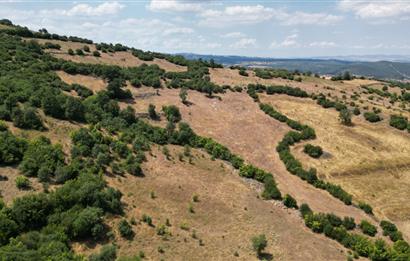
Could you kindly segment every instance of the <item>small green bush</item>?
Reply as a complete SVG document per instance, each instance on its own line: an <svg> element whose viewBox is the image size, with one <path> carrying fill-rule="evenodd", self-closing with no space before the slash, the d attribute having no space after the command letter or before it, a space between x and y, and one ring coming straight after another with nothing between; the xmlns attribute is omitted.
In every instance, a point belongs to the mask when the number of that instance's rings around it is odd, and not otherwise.
<svg viewBox="0 0 410 261"><path fill-rule="evenodd" d="M319 158L323 153L323 151L321 147L319 146L315 146L310 144L306 144L304 147L304 152L310 156L314 158Z"/></svg>
<svg viewBox="0 0 410 261"><path fill-rule="evenodd" d="M360 209L362 209L365 213L369 214L373 214L372 209L372 207L368 204L364 202L359 202L359 204L358 205Z"/></svg>
<svg viewBox="0 0 410 261"><path fill-rule="evenodd" d="M17 188L22 189L27 189L31 187L30 182L28 178L24 176L20 176L16 177L15 181Z"/></svg>
<svg viewBox="0 0 410 261"><path fill-rule="evenodd" d="M290 195L288 194L286 194L283 200L284 205L289 208L293 208L298 209L297 201Z"/></svg>
<svg viewBox="0 0 410 261"><path fill-rule="evenodd" d="M256 236L251 238L252 246L254 250L257 254L259 256L266 247L267 245L267 240L265 235L263 234Z"/></svg>
<svg viewBox="0 0 410 261"><path fill-rule="evenodd" d="M130 239L131 238L134 236L134 233L131 226L127 221L128 220L123 219L119 222L118 226L118 230L121 236L124 238Z"/></svg>
<svg viewBox="0 0 410 261"><path fill-rule="evenodd" d="M364 115L365 119L370 122L374 123L375 122L381 121L383 119L380 116L373 112L365 112Z"/></svg>
<svg viewBox="0 0 410 261"><path fill-rule="evenodd" d="M363 233L373 237L374 236L375 236L377 232L377 228L369 222L365 220L362 220L359 226Z"/></svg>

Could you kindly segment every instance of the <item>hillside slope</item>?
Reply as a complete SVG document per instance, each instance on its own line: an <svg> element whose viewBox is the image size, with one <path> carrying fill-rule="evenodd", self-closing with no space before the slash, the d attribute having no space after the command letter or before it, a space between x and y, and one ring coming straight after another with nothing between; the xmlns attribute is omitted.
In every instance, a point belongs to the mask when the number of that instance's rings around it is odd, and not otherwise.
<svg viewBox="0 0 410 261"><path fill-rule="evenodd" d="M121 45L95 44L86 39L60 36L13 26L0 27L0 94L0 142L0 188L5 204L0 206L0 259L11 260L62 260L115 260L119 257L154 260L248 260L259 259L300 260L341 260L354 256L376 260L406 260L410 255L410 248L405 240L410 240L408 195L410 124L409 86L399 83L360 79L337 81L281 70L247 70L243 68L225 68L212 61L190 61L182 57L143 51ZM303 150L307 143L321 146L324 152L319 158L309 157ZM268 246L253 244L251 238L264 234Z"/></svg>

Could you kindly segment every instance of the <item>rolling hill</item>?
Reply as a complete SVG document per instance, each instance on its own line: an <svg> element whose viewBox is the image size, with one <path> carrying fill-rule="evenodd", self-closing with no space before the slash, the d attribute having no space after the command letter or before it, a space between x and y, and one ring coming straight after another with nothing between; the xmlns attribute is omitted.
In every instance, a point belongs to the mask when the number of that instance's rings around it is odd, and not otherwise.
<svg viewBox="0 0 410 261"><path fill-rule="evenodd" d="M236 65L248 67L263 67L292 70L291 71L297 70L305 72L309 71L313 73L317 73L323 75L337 75L348 71L355 75L371 77L378 79L410 80L410 63L408 61L387 61L383 60L373 61L369 61L353 60L356 58L346 58L338 57L303 59L288 59L266 58L254 57L232 56L199 55L195 54L189 54L185 53L184 56L189 59L203 59L208 60L213 59L217 62L229 66Z"/></svg>
<svg viewBox="0 0 410 261"><path fill-rule="evenodd" d="M408 202L410 179L410 94L408 84L362 78L335 80L284 70L223 67L218 61L187 59L182 56L148 52L119 44L96 43L88 39L55 35L44 30L37 32L8 23L0 26L0 260L345 260L354 258L376 260L408 260L410 256L410 206Z"/></svg>

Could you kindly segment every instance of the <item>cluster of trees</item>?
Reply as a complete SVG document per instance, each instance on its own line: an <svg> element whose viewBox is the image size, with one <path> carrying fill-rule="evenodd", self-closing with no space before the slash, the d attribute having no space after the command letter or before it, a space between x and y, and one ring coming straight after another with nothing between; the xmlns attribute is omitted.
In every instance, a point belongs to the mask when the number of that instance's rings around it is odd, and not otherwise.
<svg viewBox="0 0 410 261"><path fill-rule="evenodd" d="M403 237L401 232L397 229L396 225L387 220L383 220L380 222L380 226L383 230L383 235L385 236L389 236L390 239L394 242L398 241L399 240L403 240Z"/></svg>
<svg viewBox="0 0 410 261"><path fill-rule="evenodd" d="M28 27L23 27L16 25L10 24L6 24L10 26L13 25L13 27L11 28L4 29L0 29L0 32L7 33L5 34L23 37L35 38L44 39L56 40L65 41L77 42L91 44L93 43L93 41L88 39L72 36L66 37L68 36L61 36L57 34L51 34L45 29L41 29L37 32L32 31L27 28Z"/></svg>
<svg viewBox="0 0 410 261"><path fill-rule="evenodd" d="M15 137L12 133L7 130L7 128L2 128L4 129L0 129L0 165L11 165L19 163L23 158L25 152L27 148L27 141L24 139Z"/></svg>
<svg viewBox="0 0 410 261"><path fill-rule="evenodd" d="M311 229L313 232L322 233L326 236L337 241L347 248L351 249L360 256L367 257L371 260L405 260L409 258L410 254L410 247L408 243L402 240L398 240L391 246L387 245L383 240L379 239L373 241L364 235L348 232L356 227L353 218L347 217L343 219L333 214L313 213L306 204L302 204L300 211L307 227ZM366 221L361 221L361 227L365 227L366 232L372 233L374 232L371 227L372 225Z"/></svg>
<svg viewBox="0 0 410 261"><path fill-rule="evenodd" d="M241 165L239 175L243 177L254 179L260 182L264 182L264 190L262 194L262 197L266 199L274 199L278 200L282 199L281 193L280 192L274 179L272 174L258 168L252 165Z"/></svg>
<svg viewBox="0 0 410 261"><path fill-rule="evenodd" d="M287 86L278 86L280 85L272 86L267 86L260 84L248 84L248 90L253 89L258 92L266 91L266 94L270 95L275 94L285 94L291 96L304 98L308 96L307 92L304 91L297 87L296 88Z"/></svg>
<svg viewBox="0 0 410 261"><path fill-rule="evenodd" d="M346 105L345 105L341 103L336 101L332 101L326 98L327 97L323 94L319 94L319 95L313 98L317 99L317 104L323 107L324 108L334 108L338 111L342 111L341 110L347 109Z"/></svg>
<svg viewBox="0 0 410 261"><path fill-rule="evenodd" d="M43 193L33 194L17 198L10 207L4 206L0 208L0 243L0 256L6 260L45 260L49 259L58 260L73 260L77 258L68 245L71 240L90 238L105 238L106 229L102 221L103 213L121 213L122 208L120 203L121 192L106 187L105 183L100 176L92 174L88 169L84 169L83 173L76 179L68 182L54 191L47 194Z"/></svg>
<svg viewBox="0 0 410 261"><path fill-rule="evenodd" d="M293 80L294 78L294 73L284 69L276 69L268 68L270 69L263 68L265 69L260 68L256 68L255 70L254 68L255 75L260 78L265 79L279 78Z"/></svg>
<svg viewBox="0 0 410 261"><path fill-rule="evenodd" d="M355 79L355 76L353 76L350 74L351 73L347 71L342 74L341 74L331 77L331 80L334 81L350 80Z"/></svg>
<svg viewBox="0 0 410 261"><path fill-rule="evenodd" d="M406 128L409 133L410 131L410 123L407 118L407 117L400 115L392 115L391 114L390 119L389 123L390 125L391 126L400 130L405 130Z"/></svg>
<svg viewBox="0 0 410 261"><path fill-rule="evenodd" d="M310 144L306 144L304 147L304 152L310 156L314 158L319 158L323 153L323 151L321 147L319 146L315 146Z"/></svg>

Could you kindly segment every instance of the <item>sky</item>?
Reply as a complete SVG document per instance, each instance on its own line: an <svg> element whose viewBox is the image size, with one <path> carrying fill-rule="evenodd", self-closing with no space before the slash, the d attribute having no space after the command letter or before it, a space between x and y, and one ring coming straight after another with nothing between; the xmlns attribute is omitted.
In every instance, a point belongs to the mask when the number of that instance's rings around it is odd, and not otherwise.
<svg viewBox="0 0 410 261"><path fill-rule="evenodd" d="M410 55L410 0L375 0L371 1L349 0L282 0L248 1L240 0L137 0L115 1L80 1L52 0L43 1L23 0L0 0L0 18L10 19L13 23L29 27L34 30L45 28L54 33L84 37L98 42L119 43L146 50L170 53L185 52L203 54L256 56L263 57L304 57L383 54L388 55Z"/></svg>

